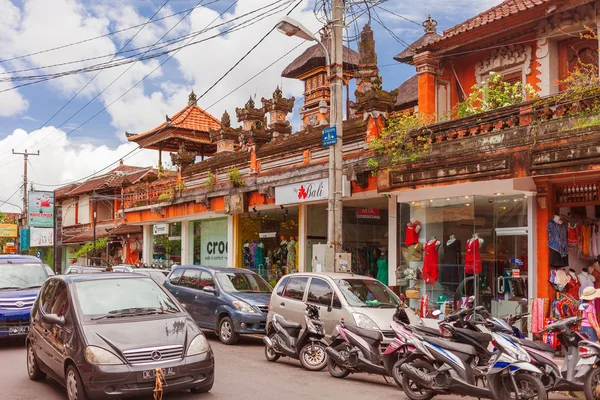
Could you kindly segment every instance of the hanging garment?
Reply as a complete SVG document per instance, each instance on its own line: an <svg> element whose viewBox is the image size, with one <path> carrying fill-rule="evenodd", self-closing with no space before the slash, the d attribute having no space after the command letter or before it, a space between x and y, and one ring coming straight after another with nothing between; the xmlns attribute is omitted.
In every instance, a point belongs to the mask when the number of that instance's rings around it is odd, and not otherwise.
<svg viewBox="0 0 600 400"><path fill-rule="evenodd" d="M416 222L410 222L407 224L406 231L406 235L405 242L406 246L410 246L413 244L418 242L418 238L419 234L416 230L418 226L419 228L421 225L419 221L414 221Z"/></svg>
<svg viewBox="0 0 600 400"><path fill-rule="evenodd" d="M257 267L263 266L265 265L264 246L262 243L260 245L259 243L255 249L254 261L254 265Z"/></svg>
<svg viewBox="0 0 600 400"><path fill-rule="evenodd" d="M290 272L296 268L296 241L294 240L290 240L287 245L287 262L288 272Z"/></svg>
<svg viewBox="0 0 600 400"><path fill-rule="evenodd" d="M569 266L569 262L568 255L567 256L563 256L558 252L553 249L549 249L550 266L553 267L560 268Z"/></svg>
<svg viewBox="0 0 600 400"><path fill-rule="evenodd" d="M580 288L579 293L580 297L586 287L595 287L595 277L587 272L588 271L583 271L577 276L580 283Z"/></svg>
<svg viewBox="0 0 600 400"><path fill-rule="evenodd" d="M548 237L548 245L550 249L554 250L559 253L561 257L568 257L568 241L567 236L568 236L566 224L561 224L557 223L553 220L550 220L547 225Z"/></svg>
<svg viewBox="0 0 600 400"><path fill-rule="evenodd" d="M407 258L409 262L412 261L422 261L423 259L423 249L424 247L422 243L417 243L408 247L407 252Z"/></svg>
<svg viewBox="0 0 600 400"><path fill-rule="evenodd" d="M592 232L590 240L590 250L591 248L590 254L592 258L597 258L600 254L600 250L598 247L598 239L599 235L598 233L598 229L595 225L591 227Z"/></svg>
<svg viewBox="0 0 600 400"><path fill-rule="evenodd" d="M585 224L582 228L582 253L584 257L589 257L590 253L590 248L591 230L591 226Z"/></svg>
<svg viewBox="0 0 600 400"><path fill-rule="evenodd" d="M255 254L257 246L257 244L258 243L254 242L250 245L250 253L251 257L250 268L255 268Z"/></svg>
<svg viewBox="0 0 600 400"><path fill-rule="evenodd" d="M599 288L600 286L600 270L597 270L599 269L594 267L592 268L591 269L591 276L593 277L594 281L594 286L595 288Z"/></svg>
<svg viewBox="0 0 600 400"><path fill-rule="evenodd" d="M569 281L565 287L564 289L565 293L569 294L571 296L576 299L579 298L579 293L581 285L581 284L575 274L568 273Z"/></svg>
<svg viewBox="0 0 600 400"><path fill-rule="evenodd" d="M569 222L568 229L568 246L573 247L577 246L579 240L578 229L578 224L576 223L572 225Z"/></svg>
<svg viewBox="0 0 600 400"><path fill-rule="evenodd" d="M460 281L460 267L462 264L462 248L461 241L456 239L451 243L446 242L444 245L444 251L441 271L440 272L440 280L445 285L457 285Z"/></svg>
<svg viewBox="0 0 600 400"><path fill-rule="evenodd" d="M477 274L481 273L482 269L482 264L480 252L480 247L479 238L469 239L466 245L465 268L465 273L470 274Z"/></svg>
<svg viewBox="0 0 600 400"><path fill-rule="evenodd" d="M243 247L243 255L242 259L244 269L245 268L249 268L249 267L251 263L251 259L250 246L247 244L246 243Z"/></svg>
<svg viewBox="0 0 600 400"><path fill-rule="evenodd" d="M377 280L378 280L385 285L388 286L388 263L386 259L382 258L380 258L377 262Z"/></svg>
<svg viewBox="0 0 600 400"><path fill-rule="evenodd" d="M439 243L438 239L437 240L429 241L425 244L425 248L423 266L422 272L423 278L427 284L433 284L437 283L438 278L439 274L439 255L437 246Z"/></svg>

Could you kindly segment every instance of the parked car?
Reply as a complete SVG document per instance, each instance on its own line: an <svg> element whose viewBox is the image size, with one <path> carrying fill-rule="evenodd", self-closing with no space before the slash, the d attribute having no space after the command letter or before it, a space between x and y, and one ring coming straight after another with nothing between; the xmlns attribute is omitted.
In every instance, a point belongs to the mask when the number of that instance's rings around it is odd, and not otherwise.
<svg viewBox="0 0 600 400"><path fill-rule="evenodd" d="M113 272L129 272L127 273L133 272L134 268L132 266L126 265L117 265L112 267Z"/></svg>
<svg viewBox="0 0 600 400"><path fill-rule="evenodd" d="M44 285L34 305L29 333L27 337L27 369L30 380L42 380L48 375L65 385L69 400L84 400L88 398L132 396L136 397L152 395L155 384L155 371L160 368L166 380L164 392L190 390L197 393L206 392L212 388L214 380L214 357L209 344L201 331L173 296L150 278L128 273L60 275L50 278Z"/></svg>
<svg viewBox="0 0 600 400"><path fill-rule="evenodd" d="M194 266L178 266L168 276L165 285L186 308L192 317L200 327L215 330L221 341L226 344L236 344L240 334L265 334L269 299L272 290L269 284L259 275L251 271L243 269Z"/></svg>
<svg viewBox="0 0 600 400"><path fill-rule="evenodd" d="M329 341L342 317L346 324L353 325L363 328L382 331L385 345L394 339L394 333L390 325L399 302L399 298L386 286L375 279L363 276L346 273L298 273L285 276L278 282L271 296L267 323L270 324L275 314L283 316L287 320L304 325L304 311L306 307L306 303L318 305L320 309L320 318L325 324L326 337Z"/></svg>
<svg viewBox="0 0 600 400"><path fill-rule="evenodd" d="M102 272L106 272L104 267L81 266L80 266L70 266L65 270L64 275L75 274L93 274Z"/></svg>
<svg viewBox="0 0 600 400"><path fill-rule="evenodd" d="M169 273L169 271L163 270L143 268L134 268L132 272L143 275L148 276L152 278L158 283L162 286L165 282Z"/></svg>
<svg viewBox="0 0 600 400"><path fill-rule="evenodd" d="M48 276L52 276L55 275L54 271L49 266L44 264L44 267L46 271Z"/></svg>
<svg viewBox="0 0 600 400"><path fill-rule="evenodd" d="M24 336L28 333L31 309L40 288L49 276L45 267L38 258L31 256L7 255L0 255L0 339L16 336Z"/></svg>

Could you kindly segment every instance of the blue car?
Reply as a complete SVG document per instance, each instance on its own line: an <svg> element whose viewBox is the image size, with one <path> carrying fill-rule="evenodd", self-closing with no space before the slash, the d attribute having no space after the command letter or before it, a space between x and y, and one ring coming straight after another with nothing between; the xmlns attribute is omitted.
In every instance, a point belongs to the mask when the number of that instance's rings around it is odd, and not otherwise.
<svg viewBox="0 0 600 400"><path fill-rule="evenodd" d="M237 343L240 334L265 334L268 307L272 288L262 277L251 271L243 269L196 266L177 266L169 275L164 285L184 306L200 328L215 330L220 340L225 344L231 345Z"/></svg>
<svg viewBox="0 0 600 400"><path fill-rule="evenodd" d="M26 336L29 330L29 323L31 310L40 288L48 277L45 265L37 258L32 256L6 255L0 255L0 340L10 337Z"/></svg>

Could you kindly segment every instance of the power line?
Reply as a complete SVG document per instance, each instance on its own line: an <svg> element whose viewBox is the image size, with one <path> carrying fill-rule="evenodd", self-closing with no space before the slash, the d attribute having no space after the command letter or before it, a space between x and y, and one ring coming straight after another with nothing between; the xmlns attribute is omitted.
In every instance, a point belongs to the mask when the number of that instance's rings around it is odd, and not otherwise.
<svg viewBox="0 0 600 400"><path fill-rule="evenodd" d="M397 36L391 29L386 26L379 16L376 10L374 9L373 11L375 15L374 15L373 19L379 24L389 33L392 38L405 47L411 46L410 45L410 44Z"/></svg>
<svg viewBox="0 0 600 400"><path fill-rule="evenodd" d="M379 5L374 6L377 7L391 14L408 22L410 22L422 28L422 24L408 18L396 13L389 10Z"/></svg>
<svg viewBox="0 0 600 400"><path fill-rule="evenodd" d="M20 191L23 186L22 182L17 188L14 193L0 204L0 207L4 206L5 204L9 204L16 207L21 208L21 207L14 204L9 203L10 200Z"/></svg>

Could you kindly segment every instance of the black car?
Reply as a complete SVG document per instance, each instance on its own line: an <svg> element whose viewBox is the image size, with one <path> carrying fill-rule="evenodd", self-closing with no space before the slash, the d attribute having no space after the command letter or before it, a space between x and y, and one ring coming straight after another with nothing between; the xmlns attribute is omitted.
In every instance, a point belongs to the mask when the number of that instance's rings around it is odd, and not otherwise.
<svg viewBox="0 0 600 400"><path fill-rule="evenodd" d="M207 392L212 388L214 380L214 356L206 338L177 300L151 278L129 273L104 273L52 276L43 286L33 308L30 327L26 342L27 350L27 368L30 379L36 381L50 375L66 386L69 400L81 400L97 398L152 395L158 369L162 370L166 383L163 387L165 392L187 390L197 393Z"/></svg>

